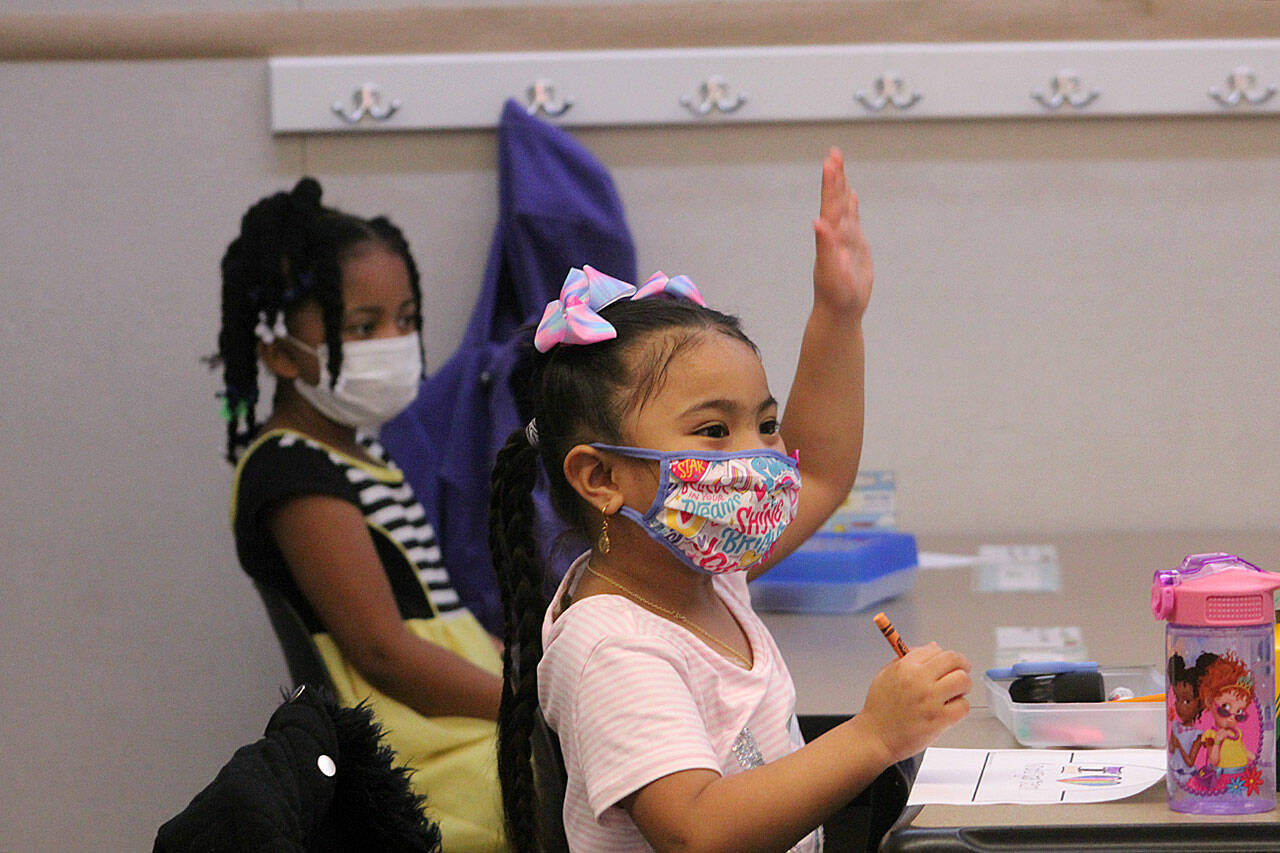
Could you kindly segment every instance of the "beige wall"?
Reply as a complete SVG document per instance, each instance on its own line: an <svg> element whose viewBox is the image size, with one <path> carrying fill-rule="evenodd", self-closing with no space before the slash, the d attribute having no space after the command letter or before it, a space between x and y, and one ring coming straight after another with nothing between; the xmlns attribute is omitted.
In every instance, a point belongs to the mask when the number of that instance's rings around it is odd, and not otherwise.
<svg viewBox="0 0 1280 853"><path fill-rule="evenodd" d="M1269 0L953 0L437 0L417 3L400 0L108 0L91 4L77 0L0 0L0 56L26 59L218 57L343 53L402 53L792 44L1197 38L1263 38L1280 36L1280 7Z"/></svg>
<svg viewBox="0 0 1280 853"><path fill-rule="evenodd" d="M266 62L248 59L0 63L0 89L10 98L0 130L0 270L0 423L7 498L0 505L0 545L7 588L0 598L0 850L147 849L158 824L182 807L235 750L258 736L287 676L259 605L236 565L225 515L231 473L222 460L215 380L197 361L215 345L219 257L248 203L308 172L320 177L330 202L365 213L388 212L403 225L425 269L431 364L438 365L454 346L477 289L495 213L491 133L273 138L267 133ZM876 254L878 282L867 324L869 415L864 465L897 470L901 526L924 536L971 532L997 539L1050 539L1055 531L1269 529L1278 525L1280 321L1275 302L1280 265L1275 198L1280 179L1278 119L1216 119L873 124L580 131L578 135L613 172L629 212L642 269L690 273L715 304L739 312L763 349L776 395L786 395L806 304L818 165L827 144L844 147ZM1163 553L1144 566L1099 567L1099 572L1149 571L1170 561ZM9 2L0 11L28 12L36 5Z"/></svg>

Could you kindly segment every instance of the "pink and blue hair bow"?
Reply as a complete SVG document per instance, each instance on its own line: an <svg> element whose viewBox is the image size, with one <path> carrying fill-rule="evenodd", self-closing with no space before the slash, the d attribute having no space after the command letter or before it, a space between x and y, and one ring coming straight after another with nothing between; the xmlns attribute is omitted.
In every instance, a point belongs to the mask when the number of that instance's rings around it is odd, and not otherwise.
<svg viewBox="0 0 1280 853"><path fill-rule="evenodd" d="M598 313L604 308L622 299L636 300L658 296L685 299L705 307L705 300L691 280L683 275L670 278L660 272L654 273L640 288L602 273L585 264L581 269L571 269L562 287L560 298L548 303L534 336L534 347L543 354L558 344L585 345L613 339L617 334L615 328Z"/></svg>

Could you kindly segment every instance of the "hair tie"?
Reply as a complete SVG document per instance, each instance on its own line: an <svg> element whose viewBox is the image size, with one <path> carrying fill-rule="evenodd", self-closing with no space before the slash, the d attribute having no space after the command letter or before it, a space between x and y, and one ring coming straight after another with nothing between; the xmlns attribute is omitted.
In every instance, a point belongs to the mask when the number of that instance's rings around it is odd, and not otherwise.
<svg viewBox="0 0 1280 853"><path fill-rule="evenodd" d="M532 448L539 448L539 438L536 423L536 418L533 418L526 426L524 430L525 436L528 443Z"/></svg>
<svg viewBox="0 0 1280 853"><path fill-rule="evenodd" d="M283 313L276 313L274 321L270 320L267 311L261 311L259 317L259 321L254 330L256 337L265 344L271 344L278 338L287 337L288 333L284 322Z"/></svg>
<svg viewBox="0 0 1280 853"><path fill-rule="evenodd" d="M705 301L692 281L685 275L669 278L661 272L654 273L640 288L602 273L585 264L581 269L571 269L562 287L560 298L547 304L534 336L534 347L543 354L558 344L585 345L617 338L616 328L598 313L604 308L624 298L633 300L656 297L685 299L705 308Z"/></svg>
<svg viewBox="0 0 1280 853"><path fill-rule="evenodd" d="M220 417L229 424L234 420L246 418L250 407L250 401L236 395L236 400L232 402L233 393L229 391L215 395L220 398Z"/></svg>

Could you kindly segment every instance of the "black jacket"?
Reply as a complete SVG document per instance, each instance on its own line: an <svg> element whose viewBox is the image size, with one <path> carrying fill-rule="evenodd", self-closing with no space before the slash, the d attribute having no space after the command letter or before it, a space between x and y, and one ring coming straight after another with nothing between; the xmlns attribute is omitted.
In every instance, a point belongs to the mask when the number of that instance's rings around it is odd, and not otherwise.
<svg viewBox="0 0 1280 853"><path fill-rule="evenodd" d="M342 708L314 688L299 688L271 717L262 739L238 749L212 782L197 795L186 808L159 828L153 853L237 853L241 851L316 851L363 850L440 851L440 829L422 815L422 799L410 791L407 768L392 766L393 752L380 741L381 731L367 707Z"/></svg>

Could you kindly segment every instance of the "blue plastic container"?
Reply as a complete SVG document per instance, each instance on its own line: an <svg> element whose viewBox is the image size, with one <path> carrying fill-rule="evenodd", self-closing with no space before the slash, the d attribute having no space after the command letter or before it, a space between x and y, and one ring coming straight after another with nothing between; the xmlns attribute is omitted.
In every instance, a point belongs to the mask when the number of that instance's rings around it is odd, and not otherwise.
<svg viewBox="0 0 1280 853"><path fill-rule="evenodd" d="M850 613L861 610L908 591L914 583L918 564L917 546L913 535L896 531L828 532L817 532L802 546L749 586L753 607L762 611Z"/></svg>

